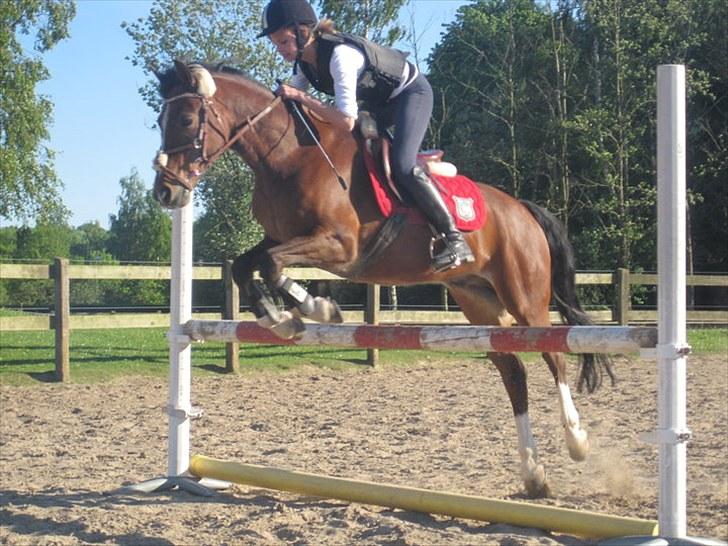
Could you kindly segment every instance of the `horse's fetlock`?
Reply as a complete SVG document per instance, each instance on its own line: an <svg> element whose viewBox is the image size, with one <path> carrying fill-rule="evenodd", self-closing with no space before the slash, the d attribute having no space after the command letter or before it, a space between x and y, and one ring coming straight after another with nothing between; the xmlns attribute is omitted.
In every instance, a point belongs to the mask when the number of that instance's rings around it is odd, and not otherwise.
<svg viewBox="0 0 728 546"><path fill-rule="evenodd" d="M276 284L276 288L290 297L301 310L304 315L313 311L314 306L313 299L307 291L300 284L284 275L281 275Z"/></svg>

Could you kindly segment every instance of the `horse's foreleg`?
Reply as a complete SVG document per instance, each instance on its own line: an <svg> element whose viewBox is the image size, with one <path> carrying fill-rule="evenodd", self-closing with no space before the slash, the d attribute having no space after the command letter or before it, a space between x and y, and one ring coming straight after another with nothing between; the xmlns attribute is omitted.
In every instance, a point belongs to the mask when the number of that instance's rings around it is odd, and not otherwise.
<svg viewBox="0 0 728 546"><path fill-rule="evenodd" d="M288 311L279 311L275 304L258 283L253 280L253 273L260 268L261 260L267 250L278 243L266 238L253 248L241 255L234 261L232 269L233 277L240 289L245 299L250 305L257 322L260 326L273 330L276 334L283 338L291 338L303 330L303 323Z"/></svg>
<svg viewBox="0 0 728 546"><path fill-rule="evenodd" d="M521 465L521 474L527 493L532 497L546 497L550 495L550 490L546 480L544 468L539 462L536 443L532 432L528 410L526 373L524 365L515 355L507 353L488 353L491 359L500 373L512 405L518 436Z"/></svg>
<svg viewBox="0 0 728 546"><path fill-rule="evenodd" d="M276 287L288 302L294 306L294 315L322 323L343 323L343 318L340 309L337 303L329 298L317 296L312 296L305 288L295 281L285 275L281 274L276 283Z"/></svg>
<svg viewBox="0 0 728 546"><path fill-rule="evenodd" d="M343 319L338 303L328 298L311 296L305 288L282 273L283 268L291 265L328 267L345 264L350 260L350 255L344 248L343 244L334 236L322 233L315 236L299 237L270 249L264 257L261 266L261 276L281 293L287 304L293 307L295 315L319 322L332 323L342 323Z"/></svg>
<svg viewBox="0 0 728 546"><path fill-rule="evenodd" d="M576 461L583 461L587 456L589 449L588 433L581 428L579 415L572 398L566 375L566 368L563 353L543 353L542 354L554 376L558 390L561 419L564 429L567 447L571 458Z"/></svg>

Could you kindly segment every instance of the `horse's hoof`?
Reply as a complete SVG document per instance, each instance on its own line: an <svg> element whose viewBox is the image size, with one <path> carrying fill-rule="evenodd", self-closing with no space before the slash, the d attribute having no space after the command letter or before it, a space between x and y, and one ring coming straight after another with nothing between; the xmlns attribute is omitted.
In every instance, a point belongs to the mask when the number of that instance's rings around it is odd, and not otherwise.
<svg viewBox="0 0 728 546"><path fill-rule="evenodd" d="M565 430L566 434L566 441L569 454L572 460L579 462L586 460L590 447L587 431L581 429L571 429L567 427Z"/></svg>
<svg viewBox="0 0 728 546"><path fill-rule="evenodd" d="M534 499L539 498L551 498L552 494L551 490L548 484L544 479L544 481L534 480L525 481L526 491L529 497Z"/></svg>
<svg viewBox="0 0 728 546"><path fill-rule="evenodd" d="M289 311L284 311L280 313L281 321L271 326L270 330L280 338L288 340L301 337L301 335L305 330L305 326L301 319L292 315Z"/></svg>
<svg viewBox="0 0 728 546"><path fill-rule="evenodd" d="M339 324L343 323L343 317L340 309L338 305L334 300L318 296L314 298L314 309L311 313L302 316L319 323L335 324ZM301 316L301 312L300 309L296 308L293 310L295 315Z"/></svg>
<svg viewBox="0 0 728 546"><path fill-rule="evenodd" d="M330 318L329 323L340 324L344 322L343 316L340 308L338 304L335 300L328 298L325 299L328 301L329 307Z"/></svg>

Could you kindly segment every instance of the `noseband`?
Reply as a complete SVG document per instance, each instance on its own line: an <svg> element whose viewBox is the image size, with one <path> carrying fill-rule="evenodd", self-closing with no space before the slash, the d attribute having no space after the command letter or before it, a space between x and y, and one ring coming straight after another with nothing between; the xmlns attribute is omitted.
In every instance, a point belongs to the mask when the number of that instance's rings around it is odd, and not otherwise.
<svg viewBox="0 0 728 546"><path fill-rule="evenodd" d="M190 170L189 174L193 176L200 176L216 160L235 143L262 118L272 111L281 100L280 96L275 97L264 109L251 118L247 119L234 133L232 137L226 140L224 131L208 121L208 108L218 121L222 121L220 116L213 106L213 100L198 93L184 93L164 100L164 109L172 102L185 98L192 98L200 100L199 121L199 130L193 141L173 148L164 148L164 134L163 138L163 147L158 153L152 166L155 170L163 173L175 183L183 187L189 191L193 191L194 187L191 183L167 167L167 155L192 150L199 150L199 158L194 161L200 164L200 169ZM210 155L207 154L206 138L208 125L222 137L224 142L223 146Z"/></svg>

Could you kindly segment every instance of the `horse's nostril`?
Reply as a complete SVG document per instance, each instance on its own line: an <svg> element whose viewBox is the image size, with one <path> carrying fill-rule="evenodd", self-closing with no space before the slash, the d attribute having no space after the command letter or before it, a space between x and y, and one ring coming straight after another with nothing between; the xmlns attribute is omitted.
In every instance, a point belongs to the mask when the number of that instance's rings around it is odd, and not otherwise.
<svg viewBox="0 0 728 546"><path fill-rule="evenodd" d="M163 186L163 187L159 188L156 192L157 201L161 204L165 206L169 205L171 197L171 192L169 188Z"/></svg>

